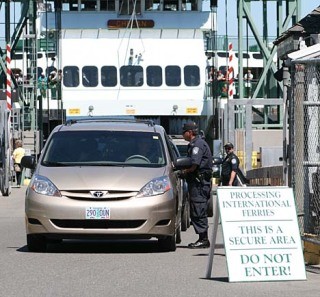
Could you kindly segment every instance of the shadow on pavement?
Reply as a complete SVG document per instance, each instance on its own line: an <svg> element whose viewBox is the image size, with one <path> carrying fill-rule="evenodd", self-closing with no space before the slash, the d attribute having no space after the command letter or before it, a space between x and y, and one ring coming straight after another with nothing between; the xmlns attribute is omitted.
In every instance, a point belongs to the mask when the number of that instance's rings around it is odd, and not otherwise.
<svg viewBox="0 0 320 297"><path fill-rule="evenodd" d="M212 277L208 278L201 278L199 279L208 280L222 282L229 282L229 281L228 277Z"/></svg>
<svg viewBox="0 0 320 297"><path fill-rule="evenodd" d="M163 252L159 249L157 240L134 240L130 241L120 240L65 240L61 243L49 243L47 246L47 253L120 253L160 253ZM26 245L16 250L19 252L29 252L28 248Z"/></svg>

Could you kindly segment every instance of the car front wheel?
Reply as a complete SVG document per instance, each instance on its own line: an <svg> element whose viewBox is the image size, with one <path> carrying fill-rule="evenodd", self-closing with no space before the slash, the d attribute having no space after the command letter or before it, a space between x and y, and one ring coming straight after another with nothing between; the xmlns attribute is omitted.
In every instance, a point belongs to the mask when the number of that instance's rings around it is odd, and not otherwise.
<svg viewBox="0 0 320 297"><path fill-rule="evenodd" d="M47 248L47 241L45 237L40 235L31 234L27 234L27 242L28 250L31 252L46 252Z"/></svg>
<svg viewBox="0 0 320 297"><path fill-rule="evenodd" d="M158 241L159 246L160 250L164 252L168 252L175 251L176 249L176 234L172 235L174 236L167 236L163 238L159 238Z"/></svg>

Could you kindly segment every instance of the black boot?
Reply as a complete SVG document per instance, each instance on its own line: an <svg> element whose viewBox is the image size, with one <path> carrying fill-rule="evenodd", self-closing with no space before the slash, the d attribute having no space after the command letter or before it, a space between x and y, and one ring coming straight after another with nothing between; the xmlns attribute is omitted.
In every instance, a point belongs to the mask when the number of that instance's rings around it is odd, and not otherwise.
<svg viewBox="0 0 320 297"><path fill-rule="evenodd" d="M191 243L187 246L192 249L203 248L208 248L210 247L210 243L208 239L207 232L205 232L200 234L199 235L199 241L198 239L195 243Z"/></svg>

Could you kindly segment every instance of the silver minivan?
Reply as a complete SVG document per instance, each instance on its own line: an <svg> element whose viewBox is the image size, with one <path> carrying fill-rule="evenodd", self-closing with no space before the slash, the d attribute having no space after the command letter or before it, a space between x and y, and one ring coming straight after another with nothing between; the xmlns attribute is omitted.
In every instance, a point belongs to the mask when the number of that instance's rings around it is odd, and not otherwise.
<svg viewBox="0 0 320 297"><path fill-rule="evenodd" d="M185 161L177 165L169 138L166 134L164 128L150 121L92 120L74 120L56 127L50 135L37 162L34 156L24 156L21 165L34 170L30 183L27 189L25 206L27 242L29 251L40 252L46 251L48 243L52 241L58 242L64 239L99 238L126 239L144 239L157 238L161 250L174 251L181 240L181 211L183 191L178 170L188 166Z"/></svg>

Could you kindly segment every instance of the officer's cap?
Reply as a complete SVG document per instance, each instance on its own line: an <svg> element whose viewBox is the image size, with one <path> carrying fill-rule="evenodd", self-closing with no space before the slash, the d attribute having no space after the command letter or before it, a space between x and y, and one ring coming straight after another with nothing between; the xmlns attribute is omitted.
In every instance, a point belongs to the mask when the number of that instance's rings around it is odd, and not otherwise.
<svg viewBox="0 0 320 297"><path fill-rule="evenodd" d="M184 133L189 130L193 130L194 131L198 129L198 127L196 123L194 122L188 122L184 124L182 128L183 132Z"/></svg>
<svg viewBox="0 0 320 297"><path fill-rule="evenodd" d="M224 146L224 148L234 148L233 144L231 142L227 142Z"/></svg>

